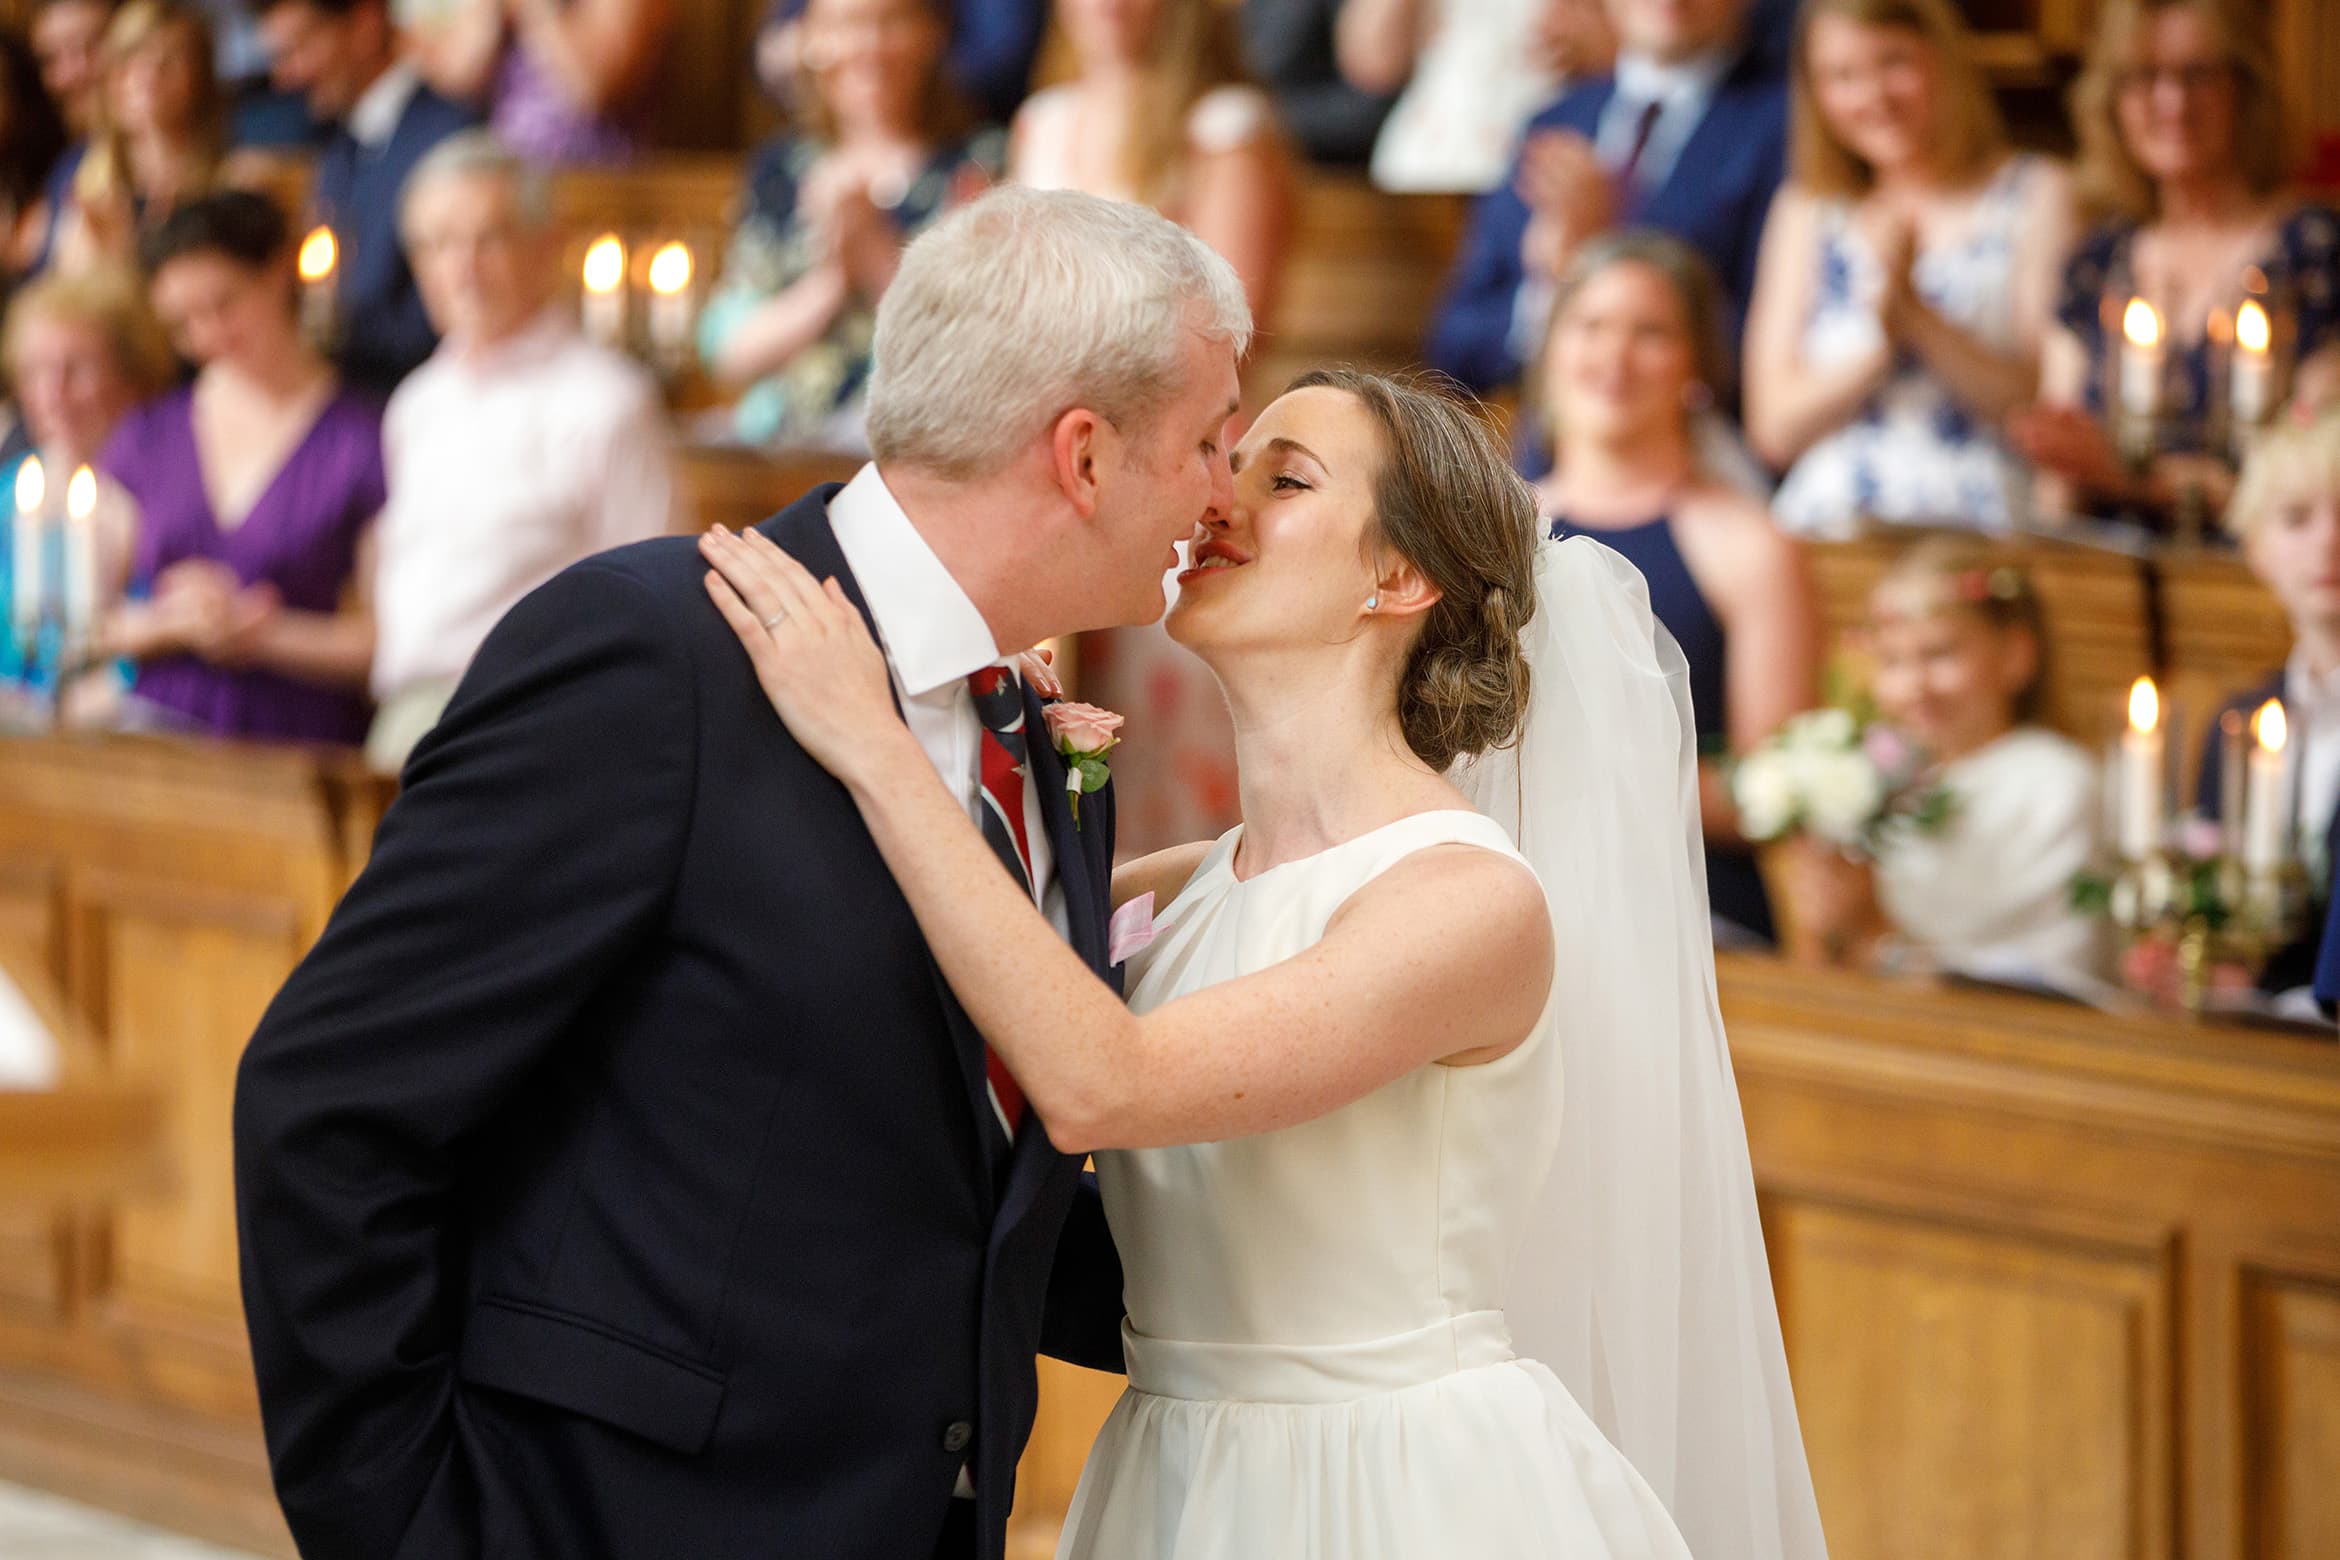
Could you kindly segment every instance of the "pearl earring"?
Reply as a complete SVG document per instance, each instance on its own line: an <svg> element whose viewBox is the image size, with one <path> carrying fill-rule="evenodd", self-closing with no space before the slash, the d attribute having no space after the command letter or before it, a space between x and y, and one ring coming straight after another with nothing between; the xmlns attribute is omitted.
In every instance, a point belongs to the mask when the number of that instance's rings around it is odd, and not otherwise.
<svg viewBox="0 0 2340 1560"><path fill-rule="evenodd" d="M1368 612L1377 610L1379 603L1379 598L1377 594L1368 598L1368 600L1365 605Z"/></svg>

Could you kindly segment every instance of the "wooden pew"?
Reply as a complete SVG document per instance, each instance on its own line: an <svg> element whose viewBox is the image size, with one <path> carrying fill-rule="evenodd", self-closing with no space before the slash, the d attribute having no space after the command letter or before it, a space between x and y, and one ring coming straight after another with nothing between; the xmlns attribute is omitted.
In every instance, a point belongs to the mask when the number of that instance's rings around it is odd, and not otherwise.
<svg viewBox="0 0 2340 1560"><path fill-rule="evenodd" d="M0 952L11 968L47 975L89 1036L94 1088L144 1079L161 1101L163 1140L178 1169L169 1194L149 1202L62 1215L23 1208L0 1215L0 1476L49 1487L262 1553L291 1554L269 1486L240 1311L228 1115L237 1060L265 1005L311 943L365 857L388 790L347 755L131 738L0 739ZM128 1108L95 1096L83 1114L88 1131L109 1130L100 1112Z"/></svg>

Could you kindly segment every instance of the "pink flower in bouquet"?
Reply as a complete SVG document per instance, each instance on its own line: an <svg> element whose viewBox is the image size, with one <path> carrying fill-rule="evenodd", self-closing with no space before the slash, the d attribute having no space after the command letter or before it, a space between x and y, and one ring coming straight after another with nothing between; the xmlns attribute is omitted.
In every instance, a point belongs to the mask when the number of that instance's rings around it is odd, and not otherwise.
<svg viewBox="0 0 2340 1560"><path fill-rule="evenodd" d="M1124 716L1086 703L1061 702L1047 705L1045 714L1050 734L1060 752L1075 756L1101 754L1119 741L1118 733L1124 722Z"/></svg>
<svg viewBox="0 0 2340 1560"><path fill-rule="evenodd" d="M2217 821L2197 816L2187 816L2176 825L2174 843L2179 854L2191 860L2202 861L2215 860L2225 852L2225 841L2222 827Z"/></svg>
<svg viewBox="0 0 2340 1560"><path fill-rule="evenodd" d="M1873 723L1863 735L1862 746L1865 755L1887 779L1889 787L1897 788L1913 777L1919 761L1918 749L1895 728Z"/></svg>

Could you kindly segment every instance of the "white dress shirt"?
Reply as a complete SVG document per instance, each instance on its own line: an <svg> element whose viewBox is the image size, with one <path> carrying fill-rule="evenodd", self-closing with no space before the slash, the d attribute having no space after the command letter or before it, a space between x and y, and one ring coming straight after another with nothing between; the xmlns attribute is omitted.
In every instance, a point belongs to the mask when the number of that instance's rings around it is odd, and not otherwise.
<svg viewBox="0 0 2340 1560"><path fill-rule="evenodd" d="M360 96L346 116L345 129L366 151L378 151L392 139L406 108L422 84L418 71L410 62L401 61L386 68Z"/></svg>
<svg viewBox="0 0 2340 1560"><path fill-rule="evenodd" d="M971 822L979 816L982 729L966 679L985 666L1014 664L1002 656L982 615L920 534L887 487L876 465L868 464L832 498L828 511L830 524L876 626L907 725ZM1068 935L1069 919L1036 784L1024 786L1025 822L1035 889L1045 914L1060 936ZM1027 743L1049 741L1046 730L1027 731Z"/></svg>
<svg viewBox="0 0 2340 1560"><path fill-rule="evenodd" d="M384 701L421 684L459 678L493 626L521 597L570 564L598 551L668 532L674 504L672 454L664 409L650 377L631 360L586 341L550 309L518 335L482 349L447 341L392 396L383 425L388 499L377 533L375 694Z"/></svg>
<svg viewBox="0 0 2340 1560"><path fill-rule="evenodd" d="M2284 679L2284 697L2291 738L2298 745L2297 770L2300 846L2304 860L2329 872L2334 864L2321 860L2336 813L2340 813L2340 669L2323 678L2316 675L2304 647L2297 647L2288 661Z"/></svg>
<svg viewBox="0 0 2340 1560"><path fill-rule="evenodd" d="M1734 40L1681 61L1661 62L1633 51L1621 54L1615 67L1616 90L1604 108L1596 136L1596 152L1603 166L1615 173L1629 159L1639 123L1646 109L1654 104L1659 110L1634 173L1637 191L1656 189L1667 181L1686 144L1702 121L1717 89L1744 51L1744 43Z"/></svg>

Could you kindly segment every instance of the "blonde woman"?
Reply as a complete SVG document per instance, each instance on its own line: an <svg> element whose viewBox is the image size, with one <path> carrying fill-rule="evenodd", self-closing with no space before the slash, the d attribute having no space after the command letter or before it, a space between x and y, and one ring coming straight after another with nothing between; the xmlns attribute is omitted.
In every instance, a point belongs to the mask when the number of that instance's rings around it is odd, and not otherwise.
<svg viewBox="0 0 2340 1560"><path fill-rule="evenodd" d="M1075 80L1034 94L1017 115L1010 137L1009 178L1031 187L1073 190L1150 205L1195 233L1237 268L1256 321L1267 329L1289 241L1293 177L1289 154L1267 95L1244 81L1229 16L1212 0L1058 0L1056 17L1078 66Z"/></svg>
<svg viewBox="0 0 2340 1560"><path fill-rule="evenodd" d="M1849 536L1866 519L2008 531L2024 518L2029 479L1998 431L2007 413L2032 401L2071 228L2067 178L2048 160L2011 152L1965 28L1947 0L1809 0L1801 14L1793 59L1791 173L1766 233L1748 327L1745 419L1756 452L1788 474L1773 506L1783 526L1810 536Z"/></svg>
<svg viewBox="0 0 2340 1560"><path fill-rule="evenodd" d="M2234 484L2213 411L2213 319L2233 309L2253 268L2268 282L2292 331L2298 397L2314 405L2329 399L2340 384L2340 213L2300 201L2283 187L2293 148L2273 64L2252 17L2220 0L2109 0L2071 106L2080 142L2079 193L2100 224L2081 241L2066 275L2044 368L2041 407L2021 414L2012 427L2017 443L2050 477L2041 507L2169 509L2193 494L2215 514ZM2127 470L2102 422L2108 376L2120 341L2118 311L2108 316L2106 303L2140 295L2160 309L2167 333L2158 459L2142 474Z"/></svg>
<svg viewBox="0 0 2340 1560"><path fill-rule="evenodd" d="M176 0L132 0L117 12L105 36L102 120L71 180L64 206L55 213L49 264L67 271L135 262L139 239L181 205L210 191L219 180L226 135L226 105L213 71L213 35L201 12Z"/></svg>

